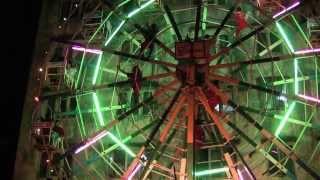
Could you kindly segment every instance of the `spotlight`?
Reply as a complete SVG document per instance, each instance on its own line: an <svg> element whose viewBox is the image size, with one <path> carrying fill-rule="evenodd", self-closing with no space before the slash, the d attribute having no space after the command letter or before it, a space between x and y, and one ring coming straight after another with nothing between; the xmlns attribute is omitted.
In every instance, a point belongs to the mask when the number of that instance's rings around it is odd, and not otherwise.
<svg viewBox="0 0 320 180"><path fill-rule="evenodd" d="M65 21L67 21L67 18L65 17L62 19Z"/></svg>
<svg viewBox="0 0 320 180"><path fill-rule="evenodd" d="M40 131L41 131L39 127L36 131L37 131L37 135L40 135ZM46 160L48 164L48 162L51 160Z"/></svg>
<svg viewBox="0 0 320 180"><path fill-rule="evenodd" d="M277 99L281 101L286 102L288 101L287 97L280 95L282 96L278 96Z"/></svg>
<svg viewBox="0 0 320 180"><path fill-rule="evenodd" d="M37 97L34 97L34 99L37 103L38 102L40 101L39 97L35 96Z"/></svg>
<svg viewBox="0 0 320 180"><path fill-rule="evenodd" d="M43 68L39 68L39 72L43 72Z"/></svg>

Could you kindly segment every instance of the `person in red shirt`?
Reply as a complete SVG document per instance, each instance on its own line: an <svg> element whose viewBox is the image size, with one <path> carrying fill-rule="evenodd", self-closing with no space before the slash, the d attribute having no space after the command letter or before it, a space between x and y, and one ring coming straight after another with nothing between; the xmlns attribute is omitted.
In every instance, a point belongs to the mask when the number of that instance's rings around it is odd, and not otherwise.
<svg viewBox="0 0 320 180"><path fill-rule="evenodd" d="M238 7L234 15L236 24L236 37L238 38L240 34L241 31L248 27L248 24L246 20L246 14L242 11L240 7Z"/></svg>
<svg viewBox="0 0 320 180"><path fill-rule="evenodd" d="M222 102L220 97L214 92L209 88L208 88L205 93L206 93L206 94L208 101L209 104L211 108L215 108L216 106L221 104ZM219 88L218 80L217 82L216 80L213 84L218 88Z"/></svg>

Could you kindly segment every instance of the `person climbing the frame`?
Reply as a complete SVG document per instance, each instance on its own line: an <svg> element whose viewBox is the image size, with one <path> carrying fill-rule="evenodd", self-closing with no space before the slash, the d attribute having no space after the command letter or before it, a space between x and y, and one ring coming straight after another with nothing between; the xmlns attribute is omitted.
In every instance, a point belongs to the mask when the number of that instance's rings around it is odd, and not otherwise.
<svg viewBox="0 0 320 180"><path fill-rule="evenodd" d="M138 65L134 65L136 66L133 66L132 71L128 73L129 72L126 72L120 68L119 69L122 73L126 74L128 78L131 83L131 88L133 89L134 103L135 104L137 104L139 101L139 97L141 88L142 78L142 73Z"/></svg>
<svg viewBox="0 0 320 180"><path fill-rule="evenodd" d="M246 20L246 15L239 6L234 14L234 16L236 24L236 38L238 39L240 37L240 33L249 26Z"/></svg>
<svg viewBox="0 0 320 180"><path fill-rule="evenodd" d="M147 24L147 29L145 30L145 34L143 34L145 40L141 43L141 50L140 48L139 56L143 55L145 50L150 50L147 53L147 58L150 58L154 50L155 45L154 44L154 38L157 34L159 30L156 24L152 23L154 24L150 24L152 25Z"/></svg>

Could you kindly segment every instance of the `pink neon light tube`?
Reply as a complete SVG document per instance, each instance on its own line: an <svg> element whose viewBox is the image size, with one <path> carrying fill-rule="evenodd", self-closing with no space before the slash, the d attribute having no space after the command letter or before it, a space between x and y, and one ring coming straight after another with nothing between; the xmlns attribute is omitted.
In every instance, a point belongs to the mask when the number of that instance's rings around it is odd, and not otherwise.
<svg viewBox="0 0 320 180"><path fill-rule="evenodd" d="M298 94L298 96L304 99L315 102L320 103L320 100L316 98L304 95L300 94Z"/></svg>
<svg viewBox="0 0 320 180"><path fill-rule="evenodd" d="M88 140L85 145L82 146L78 148L75 152L75 154L77 154L90 146L99 140L104 137L108 134L108 131L103 131L101 132L96 136L93 138Z"/></svg>
<svg viewBox="0 0 320 180"><path fill-rule="evenodd" d="M318 53L319 52L320 54L320 48L316 48L314 49L307 49L295 51L294 54L298 55L301 54L314 53Z"/></svg>
<svg viewBox="0 0 320 180"><path fill-rule="evenodd" d="M130 175L128 178L128 180L132 180L132 179L135 175L140 169L142 165L140 163Z"/></svg>
<svg viewBox="0 0 320 180"><path fill-rule="evenodd" d="M239 178L239 180L244 180L244 178L240 170L238 168L237 170Z"/></svg>
<svg viewBox="0 0 320 180"><path fill-rule="evenodd" d="M82 47L76 46L72 46L72 49L78 51L87 52L97 54L102 54L102 51L97 49L87 49Z"/></svg>
<svg viewBox="0 0 320 180"><path fill-rule="evenodd" d="M299 4L300 6L300 2L299 1L293 4L287 8L286 8L283 10L279 12L273 16L274 19L284 14L294 8L298 6Z"/></svg>

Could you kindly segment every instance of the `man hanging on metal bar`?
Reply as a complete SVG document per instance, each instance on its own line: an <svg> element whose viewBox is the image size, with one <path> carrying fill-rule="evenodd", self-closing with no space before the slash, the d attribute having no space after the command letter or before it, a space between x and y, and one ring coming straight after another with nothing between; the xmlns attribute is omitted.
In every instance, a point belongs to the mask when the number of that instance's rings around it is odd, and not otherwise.
<svg viewBox="0 0 320 180"><path fill-rule="evenodd" d="M248 24L246 20L246 15L239 6L234 14L234 16L236 24L236 38L238 39L240 37L240 33L249 26L248 25Z"/></svg>
<svg viewBox="0 0 320 180"><path fill-rule="evenodd" d="M156 24L152 23L154 24L150 24L152 25L147 24L147 29L145 29L145 33L143 34L144 38L145 39L143 43L141 43L141 48L139 54L140 56L144 54L144 51L148 49L147 56L145 57L150 58L154 50L155 45L154 44L154 38L157 34L159 30Z"/></svg>
<svg viewBox="0 0 320 180"><path fill-rule="evenodd" d="M130 82L131 82L131 86L133 90L134 102L134 104L138 104L139 102L139 97L141 88L142 78L142 73L138 65L134 65L136 66L133 66L132 71L128 73L129 72L126 72L120 68L119 69L122 73L126 74Z"/></svg>

